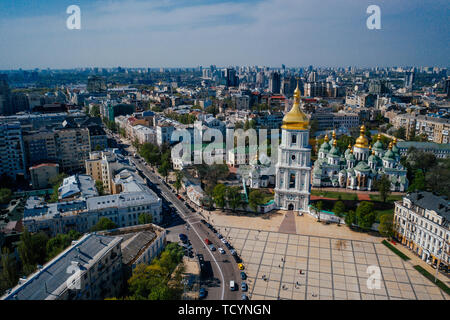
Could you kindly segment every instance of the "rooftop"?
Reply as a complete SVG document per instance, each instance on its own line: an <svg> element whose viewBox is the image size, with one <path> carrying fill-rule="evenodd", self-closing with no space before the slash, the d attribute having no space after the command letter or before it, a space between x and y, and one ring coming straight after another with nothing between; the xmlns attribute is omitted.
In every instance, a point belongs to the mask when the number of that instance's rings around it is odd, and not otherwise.
<svg viewBox="0 0 450 320"><path fill-rule="evenodd" d="M414 204L422 208L434 211L439 215L443 217L448 221L450 221L450 208L448 199L445 197L436 195L430 192L424 191L409 193L405 196Z"/></svg>
<svg viewBox="0 0 450 320"><path fill-rule="evenodd" d="M93 234L87 234L40 269L29 277L22 283L18 285L0 299L3 300L34 300L57 299L60 294L64 292L67 287L66 284L67 279L73 275L67 272L70 266L77 264L83 272L110 248L122 241L121 237L116 237Z"/></svg>

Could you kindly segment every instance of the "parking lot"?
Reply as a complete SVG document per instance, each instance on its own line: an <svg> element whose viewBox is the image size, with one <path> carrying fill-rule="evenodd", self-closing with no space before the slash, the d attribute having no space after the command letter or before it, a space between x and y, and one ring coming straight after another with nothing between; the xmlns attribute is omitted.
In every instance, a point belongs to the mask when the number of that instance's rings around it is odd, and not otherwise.
<svg viewBox="0 0 450 320"><path fill-rule="evenodd" d="M275 299L314 300L344 300L348 299L369 300L428 299L435 300L450 299L445 293L414 269L412 265L402 260L381 243L337 239L267 231L250 230L245 228L225 227L217 226L218 231L228 239L241 257L247 274L248 294L249 298L254 300ZM369 266L378 266L381 275L378 287L371 289L367 285Z"/></svg>

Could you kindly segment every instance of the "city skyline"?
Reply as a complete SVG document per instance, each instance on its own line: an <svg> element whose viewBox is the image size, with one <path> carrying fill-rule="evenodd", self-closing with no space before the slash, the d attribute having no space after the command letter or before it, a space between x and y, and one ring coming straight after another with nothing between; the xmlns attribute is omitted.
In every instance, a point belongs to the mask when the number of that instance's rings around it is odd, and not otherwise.
<svg viewBox="0 0 450 320"><path fill-rule="evenodd" d="M175 68L185 66L193 67L201 65L253 65L286 66L309 65L334 67L345 66L369 67L406 66L433 66L444 67L448 66L449 32L446 13L449 7L448 2L440 1L424 4L411 0L406 7L404 1L389 2L349 1L323 1L319 4L308 1L274 0L220 1L99 1L82 1L77 2L81 9L81 30L70 30L66 29L67 7L73 4L69 1L49 1L44 4L21 1L0 4L0 52L0 69L68 69L84 67L154 67ZM367 15L366 10L371 3L381 7L381 30L369 30L366 26Z"/></svg>

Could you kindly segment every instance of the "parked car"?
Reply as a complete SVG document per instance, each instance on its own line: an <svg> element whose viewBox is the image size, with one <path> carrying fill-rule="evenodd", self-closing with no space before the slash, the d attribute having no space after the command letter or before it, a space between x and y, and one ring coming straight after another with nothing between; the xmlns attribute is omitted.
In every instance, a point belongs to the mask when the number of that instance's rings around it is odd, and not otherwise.
<svg viewBox="0 0 450 320"><path fill-rule="evenodd" d="M186 242L188 239L188 237L184 234L179 234L179 238L182 242Z"/></svg>
<svg viewBox="0 0 450 320"><path fill-rule="evenodd" d="M246 294L242 294L241 300L249 300L247 295Z"/></svg>
<svg viewBox="0 0 450 320"><path fill-rule="evenodd" d="M235 283L232 279L230 282L230 289L231 291L235 291L236 289Z"/></svg>
<svg viewBox="0 0 450 320"><path fill-rule="evenodd" d="M211 241L209 239L205 238L204 240L207 245L210 245L211 243Z"/></svg>
<svg viewBox="0 0 450 320"><path fill-rule="evenodd" d="M241 289L244 293L245 292L248 290L247 284L244 282L242 282L241 285Z"/></svg>
<svg viewBox="0 0 450 320"><path fill-rule="evenodd" d="M228 243L225 238L221 238L221 242L225 244L227 244Z"/></svg>
<svg viewBox="0 0 450 320"><path fill-rule="evenodd" d="M211 251L215 251L216 249L213 244L210 244L209 247Z"/></svg>
<svg viewBox="0 0 450 320"><path fill-rule="evenodd" d="M219 233L217 233L217 237L220 239L223 239L223 236Z"/></svg>
<svg viewBox="0 0 450 320"><path fill-rule="evenodd" d="M239 270L244 270L245 268L243 264L241 263L239 263L238 266Z"/></svg>
<svg viewBox="0 0 450 320"><path fill-rule="evenodd" d="M233 256L236 255L236 251L233 249L231 250L230 251L230 252Z"/></svg>
<svg viewBox="0 0 450 320"><path fill-rule="evenodd" d="M223 248L219 247L218 250L221 254L225 254L225 250Z"/></svg>
<svg viewBox="0 0 450 320"><path fill-rule="evenodd" d="M241 271L240 274L242 280L246 280L247 278L247 276L245 272Z"/></svg>

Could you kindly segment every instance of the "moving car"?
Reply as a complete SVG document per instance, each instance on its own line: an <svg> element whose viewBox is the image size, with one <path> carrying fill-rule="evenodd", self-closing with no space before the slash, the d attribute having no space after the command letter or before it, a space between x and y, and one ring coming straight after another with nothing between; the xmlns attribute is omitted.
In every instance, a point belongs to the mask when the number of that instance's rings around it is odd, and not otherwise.
<svg viewBox="0 0 450 320"><path fill-rule="evenodd" d="M221 254L225 254L225 250L220 247L219 246L218 250Z"/></svg>
<svg viewBox="0 0 450 320"><path fill-rule="evenodd" d="M239 263L238 266L239 270L244 270L245 268L243 264L241 263Z"/></svg>
<svg viewBox="0 0 450 320"><path fill-rule="evenodd" d="M210 245L211 243L211 241L209 239L205 238L204 240L207 245Z"/></svg>

